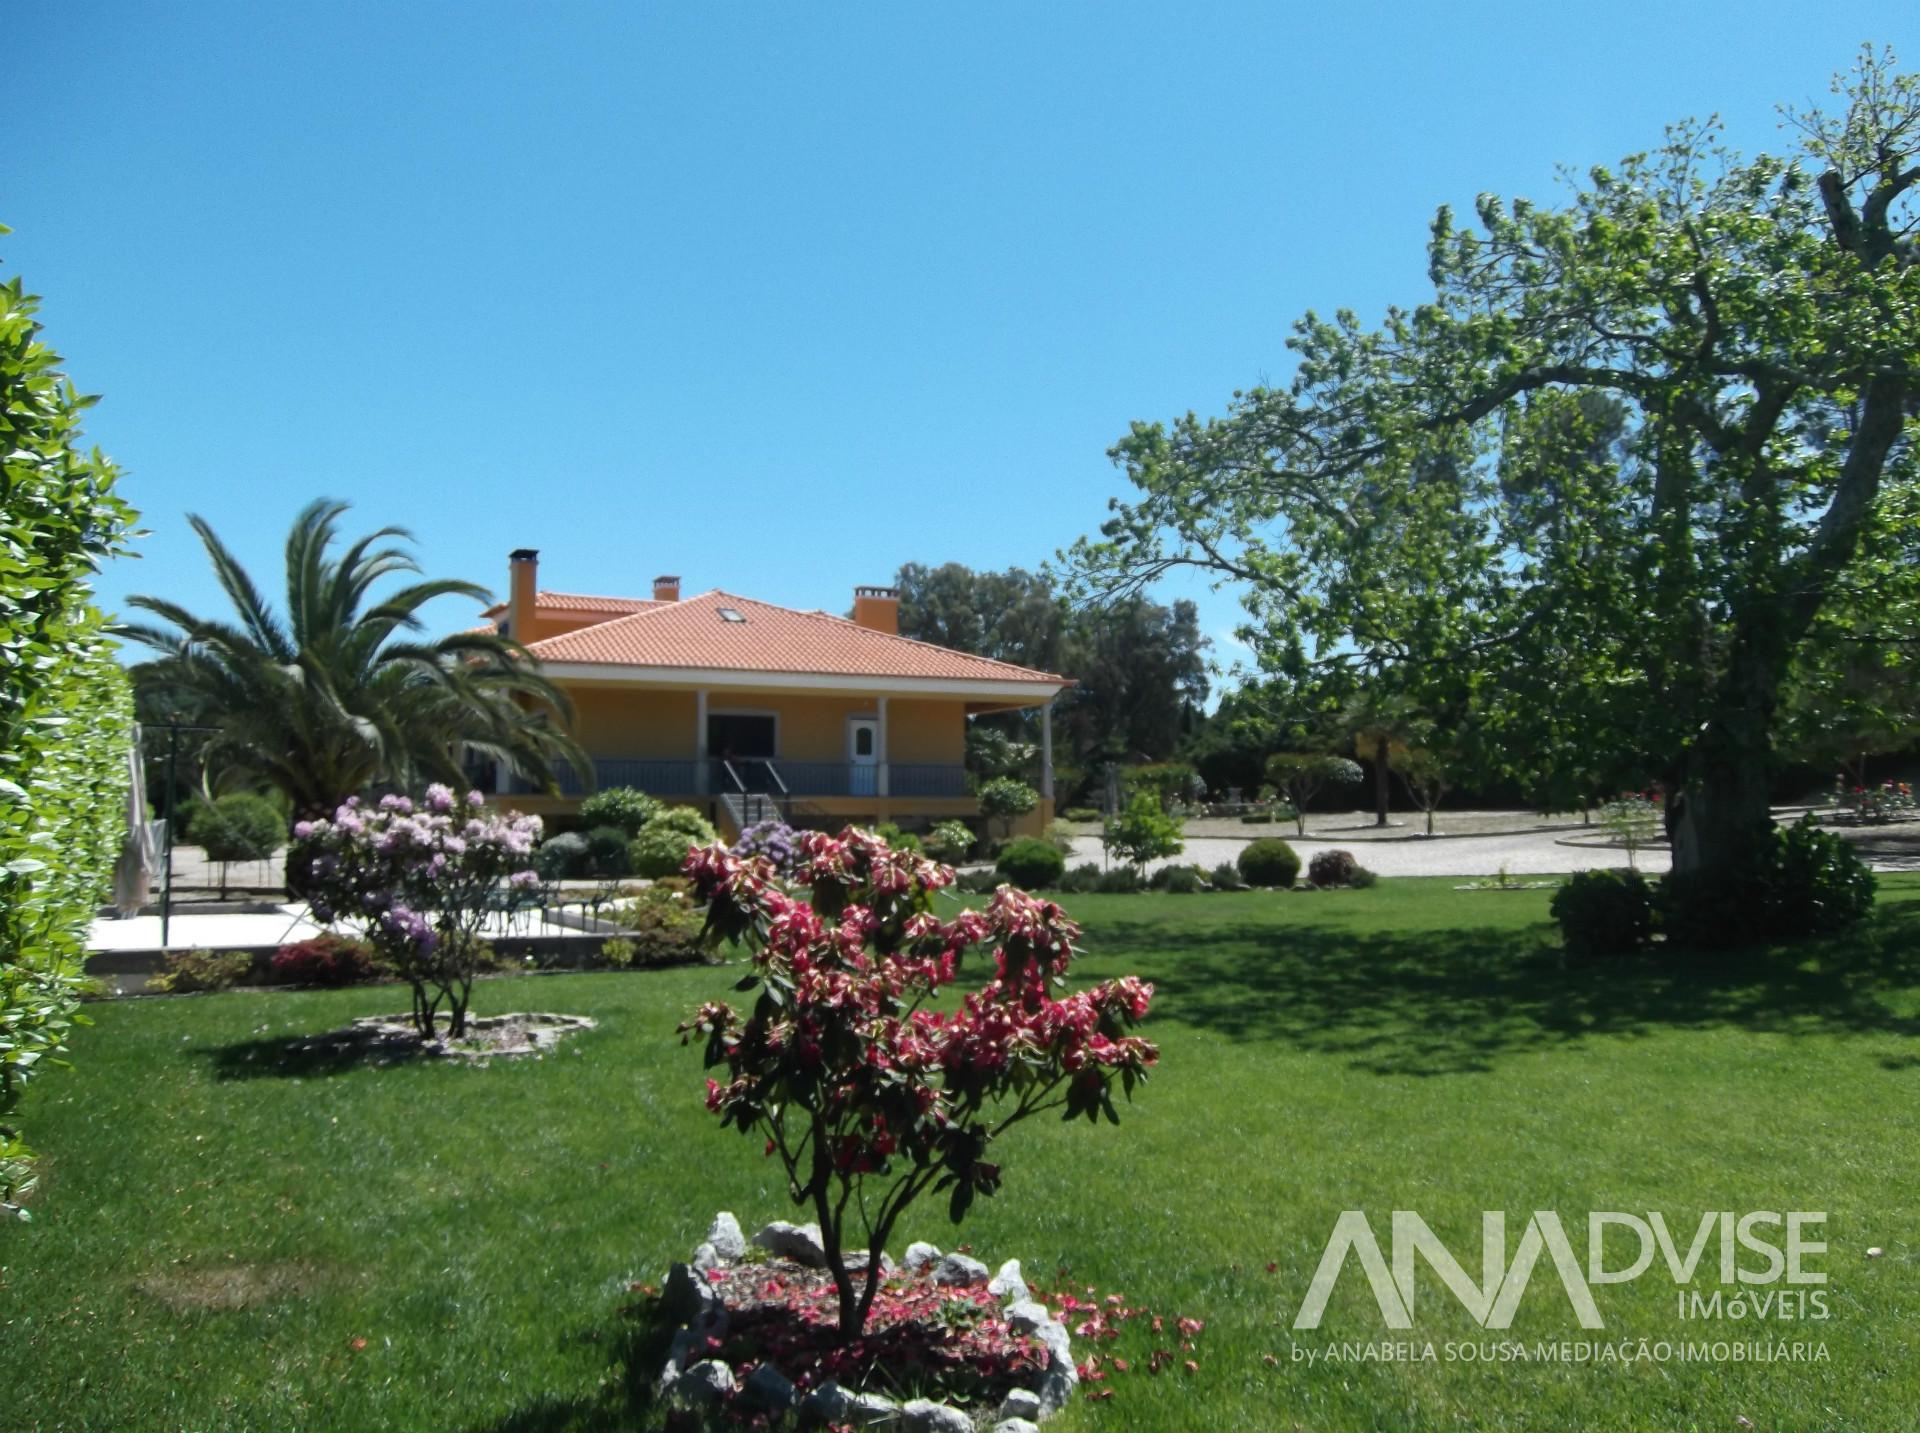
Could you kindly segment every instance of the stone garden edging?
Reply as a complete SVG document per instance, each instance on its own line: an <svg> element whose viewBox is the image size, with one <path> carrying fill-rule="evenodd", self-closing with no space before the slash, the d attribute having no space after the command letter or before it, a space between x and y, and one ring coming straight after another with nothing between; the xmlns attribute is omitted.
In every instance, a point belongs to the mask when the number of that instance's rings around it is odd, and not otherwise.
<svg viewBox="0 0 1920 1433"><path fill-rule="evenodd" d="M739 1382L727 1362L692 1357L710 1339L723 1339L731 1320L726 1300L708 1279L709 1271L745 1261L750 1243L774 1258L814 1271L827 1264L817 1225L773 1221L746 1240L733 1213L721 1211L687 1262L672 1264L662 1293L667 1314L680 1323L656 1389L662 1398L686 1407L715 1406L737 1398L756 1412L795 1413L803 1424L842 1424L919 1433L1027 1433L1066 1404L1080 1381L1067 1329L1044 1304L1031 1297L1017 1259L1006 1261L991 1275L986 1264L962 1254L945 1254L927 1242L908 1245L901 1266L908 1273L947 1287L984 1286L998 1301L1011 1332L1030 1336L1047 1350L1047 1364L1033 1387L1014 1387L994 1412L976 1416L951 1405L922 1398L899 1402L878 1394L851 1391L830 1380L802 1395L776 1368L764 1363ZM892 1261L883 1254L883 1267L892 1273Z"/></svg>

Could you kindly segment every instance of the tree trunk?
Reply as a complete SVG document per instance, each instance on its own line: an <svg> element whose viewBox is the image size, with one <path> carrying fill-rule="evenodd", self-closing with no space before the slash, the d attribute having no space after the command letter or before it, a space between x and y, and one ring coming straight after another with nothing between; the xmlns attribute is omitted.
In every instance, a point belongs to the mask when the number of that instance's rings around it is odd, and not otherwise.
<svg viewBox="0 0 1920 1433"><path fill-rule="evenodd" d="M1375 756L1375 786L1376 826L1384 828L1388 825L1389 797L1389 737L1382 733L1377 737Z"/></svg>
<svg viewBox="0 0 1920 1433"><path fill-rule="evenodd" d="M1737 646L1716 711L1683 759L1679 809L1668 822L1674 872L1729 873L1739 868L1771 831L1770 782L1773 765L1771 734L1785 662L1777 625L1754 623Z"/></svg>

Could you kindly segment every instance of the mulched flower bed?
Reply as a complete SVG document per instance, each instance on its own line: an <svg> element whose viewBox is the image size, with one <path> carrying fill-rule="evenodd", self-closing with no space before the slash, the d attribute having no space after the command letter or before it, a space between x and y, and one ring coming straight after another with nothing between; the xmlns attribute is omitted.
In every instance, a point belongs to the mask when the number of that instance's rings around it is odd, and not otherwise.
<svg viewBox="0 0 1920 1433"><path fill-rule="evenodd" d="M1036 1339L1011 1331L1000 1301L985 1285L942 1287L923 1275L894 1274L877 1291L863 1336L848 1345L839 1342L837 1297L831 1274L782 1262L714 1269L709 1278L732 1314L729 1333L710 1354L728 1362L742 1380L759 1364L767 1361L803 1392L832 1379L845 1386L901 1397L934 1397L953 1402L995 1403L1015 1386L1032 1386L1047 1366L1047 1351Z"/></svg>
<svg viewBox="0 0 1920 1433"><path fill-rule="evenodd" d="M373 1016L358 1018L349 1027L297 1041L288 1048L293 1054L334 1058L358 1057L388 1061L424 1056L486 1061L496 1057L540 1056L553 1050L566 1035L597 1025L591 1017L541 1012L515 1012L496 1016L469 1017L467 1033L459 1040L448 1040L444 1034L432 1041L423 1040L405 1015Z"/></svg>

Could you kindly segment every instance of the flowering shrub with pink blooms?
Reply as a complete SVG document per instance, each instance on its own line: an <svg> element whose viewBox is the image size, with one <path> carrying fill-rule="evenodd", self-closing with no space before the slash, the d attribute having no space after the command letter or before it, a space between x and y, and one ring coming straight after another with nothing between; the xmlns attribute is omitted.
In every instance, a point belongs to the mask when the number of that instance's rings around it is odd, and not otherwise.
<svg viewBox="0 0 1920 1433"><path fill-rule="evenodd" d="M953 881L952 870L850 828L803 835L791 882L809 897L788 893L764 858L743 859L717 845L690 851L684 870L707 909L706 938L739 940L750 949L753 969L736 988L759 993L744 1013L721 1001L704 1004L680 1029L705 1038L707 1067L724 1067L724 1079L708 1078L706 1103L724 1123L763 1140L766 1155L781 1159L795 1204L811 1205L837 1293L840 1335L849 1341L861 1335L881 1277L880 1255L899 1216L929 1189L947 1191L950 1218L959 1223L977 1194L993 1194L1002 1178L993 1143L1008 1127L1045 1110L1119 1123L1112 1097L1116 1082L1128 1096L1159 1058L1152 1043L1126 1032L1147 1013L1153 987L1131 976L1063 994L1079 928L1055 905L1002 885L984 911L965 910L944 921L933 913L933 896ZM991 943L995 976L950 1012L927 1007L955 974L963 950ZM852 1235L862 1235L867 1257L857 1283L843 1251Z"/></svg>
<svg viewBox="0 0 1920 1433"><path fill-rule="evenodd" d="M531 857L542 826L538 817L488 812L478 790L458 801L447 786L429 785L418 806L406 796L388 795L372 806L350 797L331 819L296 822L290 862L302 862L309 877L307 896L317 920L330 924L341 921L362 925L369 943L413 989L413 1023L424 1039L434 1039L437 1013L446 1006L449 1038L464 1036L471 986L484 954L481 929L499 890L529 890L539 885Z"/></svg>

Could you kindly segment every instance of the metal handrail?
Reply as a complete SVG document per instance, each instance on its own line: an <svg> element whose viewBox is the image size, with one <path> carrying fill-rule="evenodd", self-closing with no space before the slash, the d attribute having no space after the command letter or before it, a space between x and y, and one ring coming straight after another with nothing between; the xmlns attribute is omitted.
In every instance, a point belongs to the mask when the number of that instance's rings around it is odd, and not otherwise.
<svg viewBox="0 0 1920 1433"><path fill-rule="evenodd" d="M743 794L747 793L748 789L743 779L730 760L722 757L721 765L727 776L732 780L737 791Z"/></svg>

